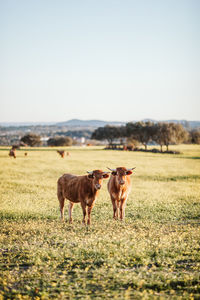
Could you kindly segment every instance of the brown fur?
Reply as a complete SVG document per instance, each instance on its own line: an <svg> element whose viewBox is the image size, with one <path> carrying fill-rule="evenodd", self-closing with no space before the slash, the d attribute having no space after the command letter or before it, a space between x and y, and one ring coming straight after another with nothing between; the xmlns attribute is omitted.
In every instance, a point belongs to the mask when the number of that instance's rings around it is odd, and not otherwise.
<svg viewBox="0 0 200 300"><path fill-rule="evenodd" d="M131 175L133 171L129 171L124 167L118 167L117 169L116 167L116 172L112 172L107 186L111 199L113 207L113 217L114 219L118 219L119 213L120 211L120 219L123 220L125 216L125 208L127 199L131 189L131 181L129 175Z"/></svg>
<svg viewBox="0 0 200 300"><path fill-rule="evenodd" d="M86 209L88 206L88 217L87 224L90 225L90 216L93 205L101 187L102 182L103 178L109 177L109 175L104 172L100 170L94 170L92 174L80 176L69 174L65 174L58 179L57 186L57 194L60 205L61 220L64 220L64 202L66 198L70 201L69 206L69 222L72 223L72 212L74 203L81 203L82 208L83 212L83 222L85 225L86 219L85 221L86 215Z"/></svg>
<svg viewBox="0 0 200 300"><path fill-rule="evenodd" d="M65 155L65 151L63 150L57 150L57 152L63 159Z"/></svg>
<svg viewBox="0 0 200 300"><path fill-rule="evenodd" d="M9 152L9 156L12 157L16 158L16 150L15 149L11 149Z"/></svg>

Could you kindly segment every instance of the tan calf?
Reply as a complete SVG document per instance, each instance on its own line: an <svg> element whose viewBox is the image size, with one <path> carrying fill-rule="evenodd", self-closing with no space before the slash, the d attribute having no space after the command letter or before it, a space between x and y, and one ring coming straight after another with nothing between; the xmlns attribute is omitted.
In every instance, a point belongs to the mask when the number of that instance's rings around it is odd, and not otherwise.
<svg viewBox="0 0 200 300"><path fill-rule="evenodd" d="M109 192L113 207L113 217L114 219L118 219L120 213L120 219L123 220L125 216L125 208L128 196L130 192L131 188L131 181L129 175L131 175L134 168L130 169L126 169L125 167L119 167L115 169L108 169L112 171L111 174L107 187Z"/></svg>

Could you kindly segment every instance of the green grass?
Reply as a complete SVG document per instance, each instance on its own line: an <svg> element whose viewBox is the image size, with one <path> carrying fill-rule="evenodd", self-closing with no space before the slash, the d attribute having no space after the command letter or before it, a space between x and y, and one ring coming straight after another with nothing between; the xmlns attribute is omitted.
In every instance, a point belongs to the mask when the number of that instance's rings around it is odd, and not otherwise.
<svg viewBox="0 0 200 300"><path fill-rule="evenodd" d="M108 151L93 147L82 148L74 147L68 149L71 155L62 160L56 152L56 148L36 148L28 150L28 156L24 157L25 150L17 150L17 159L9 158L7 148L0 149L0 281L0 299L159 299L200 299L200 146L183 145L170 148L181 151L181 155L158 154L138 152ZM104 181L103 187L92 211L92 224L90 227L81 225L82 211L79 204L75 205L73 214L74 224L61 223L56 190L57 179L64 173L85 174L87 170L113 168L118 166L137 167L132 177L132 190L129 196L126 209L126 217L124 222L112 220L112 205L106 188L107 180ZM66 201L66 217L68 205Z"/></svg>

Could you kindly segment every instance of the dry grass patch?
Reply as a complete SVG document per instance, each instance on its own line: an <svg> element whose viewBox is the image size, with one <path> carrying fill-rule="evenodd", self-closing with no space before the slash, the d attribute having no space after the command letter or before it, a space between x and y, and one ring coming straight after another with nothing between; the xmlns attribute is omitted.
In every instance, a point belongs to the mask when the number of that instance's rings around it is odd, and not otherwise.
<svg viewBox="0 0 200 300"><path fill-rule="evenodd" d="M168 155L137 152L107 151L97 148L69 148L71 156L61 160L55 149L32 149L25 158L22 150L17 152L17 160L9 158L5 149L0 152L0 191L1 197L0 216L1 220L0 227L0 270L1 274L0 285L0 299L117 299L158 299L162 298L171 299L198 299L200 295L200 185L200 151L199 147L187 145L173 148L182 151L181 155ZM56 182L59 176L67 172L78 174L84 174L87 170L100 169L106 170L107 166L113 168L120 166L132 167L136 166L136 171L132 177L132 190L127 203L125 223L112 220L112 208L105 182L92 212L92 225L88 227L81 226L82 212L80 206L76 205L74 211L74 224L60 223L58 201L56 195Z"/></svg>

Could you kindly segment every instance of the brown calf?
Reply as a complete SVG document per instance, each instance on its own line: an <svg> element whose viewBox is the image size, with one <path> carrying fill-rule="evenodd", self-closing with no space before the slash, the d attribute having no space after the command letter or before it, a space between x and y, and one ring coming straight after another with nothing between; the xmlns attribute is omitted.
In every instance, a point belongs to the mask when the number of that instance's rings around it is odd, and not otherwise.
<svg viewBox="0 0 200 300"><path fill-rule="evenodd" d="M129 175L131 175L134 168L130 169L126 169L125 167L119 167L115 169L113 169L115 170L107 168L112 171L111 174L107 187L110 195L113 207L113 218L118 220L119 212L120 210L120 219L123 220L125 216L125 208L127 199L131 189L131 181Z"/></svg>
<svg viewBox="0 0 200 300"><path fill-rule="evenodd" d="M63 159L65 155L65 151L63 150L57 150L57 154L58 152L59 154Z"/></svg>
<svg viewBox="0 0 200 300"><path fill-rule="evenodd" d="M16 150L15 149L11 149L9 152L9 156L12 157L16 158Z"/></svg>
<svg viewBox="0 0 200 300"><path fill-rule="evenodd" d="M81 203L83 214L83 223L86 224L86 206L87 210L88 217L87 224L90 225L90 217L91 211L102 184L102 180L109 177L108 172L104 172L100 170L94 170L87 175L79 176L74 175L70 174L65 174L58 179L57 186L57 194L60 205L61 220L64 220L64 203L65 199L69 199L69 222L72 223L72 212L74 203Z"/></svg>

